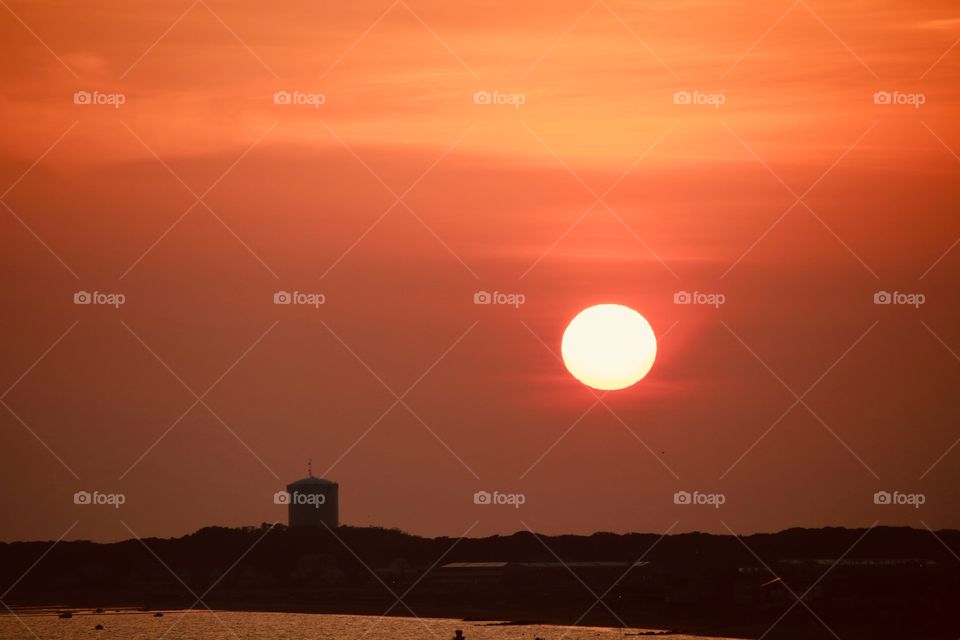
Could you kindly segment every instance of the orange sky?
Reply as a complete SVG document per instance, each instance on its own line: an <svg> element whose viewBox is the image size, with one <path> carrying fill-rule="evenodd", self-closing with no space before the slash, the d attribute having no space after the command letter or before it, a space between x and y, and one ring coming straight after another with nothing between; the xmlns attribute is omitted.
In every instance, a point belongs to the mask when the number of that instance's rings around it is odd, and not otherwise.
<svg viewBox="0 0 960 640"><path fill-rule="evenodd" d="M283 484L304 474L305 458L341 484L342 520L435 535L509 533L526 526L549 533L639 530L769 531L794 526L897 524L959 528L958 513L960 341L958 217L960 12L949 2L570 2L534 3L353 2L348 9L293 1L271 9L254 2L7 2L0 7L0 214L5 312L0 319L0 539L56 538L79 519L68 536L110 540L137 533L175 536L208 524L241 525L285 518L270 496ZM564 326L581 308L600 302L626 303L644 313L661 339L659 359L645 381L600 403L554 359ZM121 513L73 505L71 495L79 489L126 494ZM527 495L523 509L474 506L472 492L493 489ZM721 510L673 505L674 491L723 492L728 498ZM472 295L479 289L524 293L522 308L475 306ZM923 509L873 505L877 490L925 493ZM674 305L675 291L722 292L728 301L720 308ZM324 293L322 308L273 305L276 290ZM124 293L121 308L73 305L77 290ZM879 290L923 293L922 307L872 304ZM322 105L274 104L276 91L324 96ZM77 92L122 95L122 105L73 103ZM511 104L476 104L476 92L495 93ZM875 104L874 93L887 91L898 104ZM676 104L684 94L706 104Z"/></svg>

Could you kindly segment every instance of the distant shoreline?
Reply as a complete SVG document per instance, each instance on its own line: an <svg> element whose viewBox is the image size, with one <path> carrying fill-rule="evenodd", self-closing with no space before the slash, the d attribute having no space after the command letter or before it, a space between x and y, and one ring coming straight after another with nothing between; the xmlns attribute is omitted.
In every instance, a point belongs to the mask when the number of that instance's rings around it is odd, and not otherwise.
<svg viewBox="0 0 960 640"><path fill-rule="evenodd" d="M471 621L680 631L699 636L757 638L776 622L777 637L802 637L825 622L845 640L915 637L956 640L953 603L960 594L960 581L950 549L960 547L960 532L939 533L902 528L790 530L775 534L742 537L684 533L665 537L647 534L540 537L530 532L479 539L425 539L386 529L342 527L332 530L262 526L239 529L208 528L182 538L134 540L112 544L67 541L51 546L36 543L0 544L0 583L17 585L4 601L11 606L77 610L178 611L192 608L201 593L206 606L221 611L405 617L411 610L417 616ZM802 606L794 604L796 596L809 590Z"/></svg>

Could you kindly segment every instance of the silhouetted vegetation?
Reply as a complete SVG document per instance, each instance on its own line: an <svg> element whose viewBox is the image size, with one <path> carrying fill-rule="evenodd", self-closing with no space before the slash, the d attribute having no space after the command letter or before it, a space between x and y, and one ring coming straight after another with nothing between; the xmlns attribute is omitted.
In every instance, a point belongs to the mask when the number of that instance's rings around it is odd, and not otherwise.
<svg viewBox="0 0 960 640"><path fill-rule="evenodd" d="M812 638L827 630L805 609L808 605L846 640L909 631L912 638L959 632L950 626L953 604L960 596L960 563L950 549L960 550L960 532L879 527L869 531L838 528L800 529L742 537L696 533L674 535L597 533L590 536L537 536L528 532L474 539L425 538L383 528L295 529L264 526L235 529L208 527L181 538L132 540L106 544L83 541L0 543L0 585L15 585L5 599L10 605L129 606L168 608L202 606L225 609L278 610L381 614L409 589L392 614L409 616L408 604L417 614L572 623L609 589L608 593L579 623L677 628L747 636L778 618L804 591L808 594L779 625L783 629L801 629ZM441 567L461 562L496 562L504 565ZM641 557L645 565L628 568Z"/></svg>

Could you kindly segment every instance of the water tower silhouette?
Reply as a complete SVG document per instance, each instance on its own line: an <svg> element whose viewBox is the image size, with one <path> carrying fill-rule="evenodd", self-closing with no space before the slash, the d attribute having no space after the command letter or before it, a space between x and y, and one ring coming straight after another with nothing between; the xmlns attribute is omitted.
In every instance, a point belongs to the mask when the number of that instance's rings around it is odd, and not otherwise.
<svg viewBox="0 0 960 640"><path fill-rule="evenodd" d="M339 502L338 497L339 485L335 482L312 476L312 464L308 461L308 477L296 481L287 485L287 491L289 495L288 510L288 526L293 527L299 527L306 526L335 528L339 526Z"/></svg>

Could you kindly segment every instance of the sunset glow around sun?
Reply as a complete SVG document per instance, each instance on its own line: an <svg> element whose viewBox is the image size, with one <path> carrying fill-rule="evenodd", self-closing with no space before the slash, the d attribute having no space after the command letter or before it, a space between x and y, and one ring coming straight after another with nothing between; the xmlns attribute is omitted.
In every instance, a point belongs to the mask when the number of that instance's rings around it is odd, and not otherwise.
<svg viewBox="0 0 960 640"><path fill-rule="evenodd" d="M601 304L582 310L568 325L562 338L561 351L564 363L571 374L587 386L602 390L617 390L631 386L643 378L652 368L656 356L657 344L655 335L649 323L641 314L626 306L615 304Z"/></svg>

